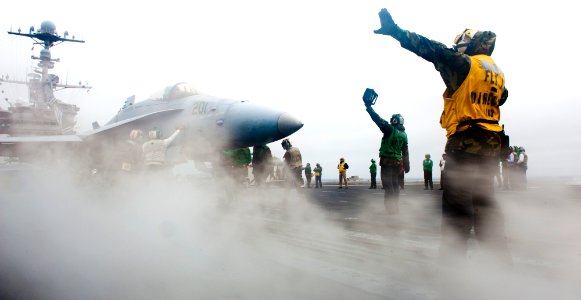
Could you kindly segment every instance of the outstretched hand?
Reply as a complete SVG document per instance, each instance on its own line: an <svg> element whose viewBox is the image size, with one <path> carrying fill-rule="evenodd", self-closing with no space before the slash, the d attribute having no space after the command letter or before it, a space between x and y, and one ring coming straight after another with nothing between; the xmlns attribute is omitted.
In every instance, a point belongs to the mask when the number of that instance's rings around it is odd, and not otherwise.
<svg viewBox="0 0 581 300"><path fill-rule="evenodd" d="M395 31L397 26L393 20L392 16L390 14L387 10L386 8L382 8L378 14L380 19L381 24L381 28L373 31L375 34L392 35Z"/></svg>

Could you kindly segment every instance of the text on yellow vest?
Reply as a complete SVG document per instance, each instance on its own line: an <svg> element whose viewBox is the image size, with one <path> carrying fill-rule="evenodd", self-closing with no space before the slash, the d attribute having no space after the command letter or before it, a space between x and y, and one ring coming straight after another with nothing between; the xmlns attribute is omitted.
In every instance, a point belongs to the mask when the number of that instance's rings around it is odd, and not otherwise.
<svg viewBox="0 0 581 300"><path fill-rule="evenodd" d="M441 127L446 129L448 137L459 131L465 130L467 126L458 127L459 122L476 119L483 119L493 121L499 121L500 117L499 100L504 90L505 82L504 74L491 57L484 55L470 56L471 62L470 70L466 78L457 90L449 97L447 97L447 91L444 92L444 109L440 118ZM498 124L482 123L478 123L478 126L486 130L497 132L502 131L502 127Z"/></svg>

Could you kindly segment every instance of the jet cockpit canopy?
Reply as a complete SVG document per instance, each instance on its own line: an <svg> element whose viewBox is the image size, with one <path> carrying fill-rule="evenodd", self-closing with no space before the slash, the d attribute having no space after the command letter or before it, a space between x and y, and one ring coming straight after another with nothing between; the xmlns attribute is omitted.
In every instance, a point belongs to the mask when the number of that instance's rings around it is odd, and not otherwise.
<svg viewBox="0 0 581 300"><path fill-rule="evenodd" d="M169 101L199 94L190 84L184 82L180 82L172 86L169 86L152 94L148 99L154 100L165 101Z"/></svg>

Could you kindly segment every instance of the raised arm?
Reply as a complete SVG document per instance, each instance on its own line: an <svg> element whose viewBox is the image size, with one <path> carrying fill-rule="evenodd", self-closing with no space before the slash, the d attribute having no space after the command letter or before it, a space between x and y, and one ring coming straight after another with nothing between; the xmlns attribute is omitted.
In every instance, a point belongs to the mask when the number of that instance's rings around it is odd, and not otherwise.
<svg viewBox="0 0 581 300"><path fill-rule="evenodd" d="M393 130L393 128L391 124L387 121L383 119L375 112L371 106L368 106L366 109L371 118L376 124L383 133L389 135Z"/></svg>
<svg viewBox="0 0 581 300"><path fill-rule="evenodd" d="M172 143L174 139L178 136L181 130L179 129L177 129L171 136L164 140L165 145L168 146Z"/></svg>
<svg viewBox="0 0 581 300"><path fill-rule="evenodd" d="M435 68L439 72L447 87L452 92L456 90L464 80L469 72L471 63L469 56L465 55L454 50L439 42L432 40L413 32L402 29L396 24L387 9L383 8L379 13L381 28L374 31L377 34L388 35L399 41L401 46L428 61L434 64Z"/></svg>

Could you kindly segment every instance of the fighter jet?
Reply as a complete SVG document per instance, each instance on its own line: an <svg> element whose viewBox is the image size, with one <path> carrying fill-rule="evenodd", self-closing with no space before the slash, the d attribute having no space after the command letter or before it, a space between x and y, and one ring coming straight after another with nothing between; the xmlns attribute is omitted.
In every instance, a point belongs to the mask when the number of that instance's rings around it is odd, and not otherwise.
<svg viewBox="0 0 581 300"><path fill-rule="evenodd" d="M58 35L55 24L49 21L43 21L39 30L30 27L29 33L22 33L20 29L16 32L8 31L12 35L28 37L34 40L34 44L44 45L39 56L32 56L32 60L38 60L38 68L31 73L28 81L13 80L7 76L0 77L0 85L5 83L26 85L29 90L29 105L13 105L6 99L10 106L8 110L0 109L0 156L15 158L22 161L87 159L104 162L111 161L122 144L126 143L132 130L139 130L147 135L149 131L154 130L162 135L169 136L178 128L182 129L177 140L173 140L172 147L168 148L166 161L171 162L171 153L180 153L182 159L205 160L221 151L269 143L285 137L299 130L303 125L300 121L287 113L242 101L238 101L203 95L184 82L163 89L142 102L136 103L134 97L128 98L121 109L105 126L101 127L95 122L92 130L78 134L74 129L77 107L58 100L54 95L57 89L70 88L91 88L84 85L75 86L59 83L58 75L48 73L60 59L51 58L50 47L66 42L84 43L85 41L68 38L68 31L62 37Z"/></svg>
<svg viewBox="0 0 581 300"><path fill-rule="evenodd" d="M165 88L143 101L135 103L134 97L128 98L115 116L104 127L94 123L94 129L75 135L41 136L0 136L0 155L12 154L21 157L37 158L42 157L53 159L64 149L77 153L88 153L105 157L114 152L115 147L127 141L132 130L138 129L146 134L153 129L168 137L178 128L182 128L182 132L168 150L168 154L177 153L186 159L206 161L220 151L270 143L286 137L299 130L304 125L301 121L288 113L243 101L239 101L200 94L188 84L182 82ZM170 157L168 161L177 160Z"/></svg>

